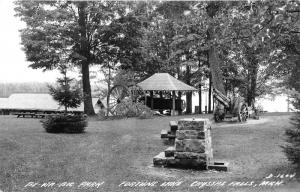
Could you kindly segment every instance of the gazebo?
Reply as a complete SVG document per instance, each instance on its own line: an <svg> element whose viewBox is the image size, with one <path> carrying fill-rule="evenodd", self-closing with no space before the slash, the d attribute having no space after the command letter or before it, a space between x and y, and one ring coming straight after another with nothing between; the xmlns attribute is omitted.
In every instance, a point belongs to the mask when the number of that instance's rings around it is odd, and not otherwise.
<svg viewBox="0 0 300 192"><path fill-rule="evenodd" d="M141 82L136 85L140 86L144 91L149 91L150 93L151 105L151 109L153 109L153 92L156 91L160 91L161 94L164 90L164 92L168 92L172 93L172 106L171 115L175 115L175 102L176 96L175 92L177 91L180 92L197 91L197 89L193 87L186 84L167 73L155 73L155 74ZM145 103L147 103L146 96L145 98Z"/></svg>

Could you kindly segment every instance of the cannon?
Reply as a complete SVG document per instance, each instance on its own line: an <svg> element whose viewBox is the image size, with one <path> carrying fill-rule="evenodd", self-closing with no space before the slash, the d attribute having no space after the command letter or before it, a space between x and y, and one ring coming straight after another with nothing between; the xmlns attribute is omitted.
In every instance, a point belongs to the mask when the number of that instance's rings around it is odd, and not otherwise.
<svg viewBox="0 0 300 192"><path fill-rule="evenodd" d="M123 116L124 110L120 109L121 103L127 100L130 101L134 102L138 101L141 97L145 97L145 93L141 87L137 85L133 85L129 86L119 84L114 86L109 90L107 98L107 116Z"/></svg>
<svg viewBox="0 0 300 192"><path fill-rule="evenodd" d="M224 120L226 118L232 118L237 117L240 122L246 122L248 118L249 114L247 105L242 97L236 97L232 99L230 99L225 96L220 92L214 88L213 92L213 96L216 104L216 106L214 110L214 118L215 122L220 122Z"/></svg>
<svg viewBox="0 0 300 192"><path fill-rule="evenodd" d="M214 47L212 47L209 52L210 58L209 62L210 66L211 76L213 88L213 97L216 104L213 113L215 122L220 122L224 120L226 118L235 118L237 117L240 122L246 122L248 118L249 114L248 110L248 106L244 98L239 96L231 98L227 97L225 91L223 81L223 77L222 72L219 65L220 62L218 56L216 55L216 51Z"/></svg>

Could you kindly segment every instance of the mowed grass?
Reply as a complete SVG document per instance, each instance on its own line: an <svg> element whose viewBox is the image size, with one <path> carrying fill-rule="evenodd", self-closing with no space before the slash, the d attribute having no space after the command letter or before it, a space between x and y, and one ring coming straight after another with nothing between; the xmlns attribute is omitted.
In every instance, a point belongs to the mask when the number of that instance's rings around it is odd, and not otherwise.
<svg viewBox="0 0 300 192"><path fill-rule="evenodd" d="M190 184L195 181L261 181L270 174L287 173L295 173L295 168L287 160L280 146L284 144L284 130L292 125L289 121L290 115L263 116L260 120L251 120L244 124L233 122L226 122L212 125L212 135L214 158L230 162L228 172L182 170L165 168L157 168L152 166L152 158L169 146L160 138L160 129L169 129L168 125L169 121L183 118L183 116L174 117L160 117L143 120L133 118L110 121L102 121L90 120L85 134L50 134L45 132L38 119L22 118L17 118L13 116L0 116L0 158L1 162L0 169L0 190L5 192L9 191L148 191L233 191L258 191L289 190L296 189L295 181L288 181L281 187L261 187L257 188L237 187L224 187L220 188L210 187L203 188L191 187ZM154 187L129 187L119 186L123 181L136 182L147 182L182 181L181 185L177 187L163 187L158 185ZM50 182L57 184L64 182L75 182L73 187L25 187L30 182L36 182L40 184ZM78 188L79 184L84 181L93 182L105 182L101 187ZM200 117L198 116L184 116L185 117ZM212 116L203 116L208 119Z"/></svg>

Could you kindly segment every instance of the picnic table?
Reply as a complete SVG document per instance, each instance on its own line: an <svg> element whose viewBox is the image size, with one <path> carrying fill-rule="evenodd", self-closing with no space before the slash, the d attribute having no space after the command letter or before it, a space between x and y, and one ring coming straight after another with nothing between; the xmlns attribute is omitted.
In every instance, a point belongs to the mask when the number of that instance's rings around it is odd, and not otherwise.
<svg viewBox="0 0 300 192"><path fill-rule="evenodd" d="M44 117L48 116L52 114L39 113L36 113L35 116L37 118L41 117L39 118L46 118Z"/></svg>
<svg viewBox="0 0 300 192"><path fill-rule="evenodd" d="M27 116L31 116L29 117L33 118L37 115L35 113L21 112L17 113L14 114L17 115L17 118L21 117L25 118Z"/></svg>

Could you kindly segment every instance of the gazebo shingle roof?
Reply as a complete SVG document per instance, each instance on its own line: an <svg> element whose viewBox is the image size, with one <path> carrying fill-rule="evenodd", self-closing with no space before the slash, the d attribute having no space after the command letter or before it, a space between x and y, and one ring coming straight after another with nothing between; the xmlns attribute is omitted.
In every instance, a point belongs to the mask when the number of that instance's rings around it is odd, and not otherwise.
<svg viewBox="0 0 300 192"><path fill-rule="evenodd" d="M167 73L156 73L150 77L139 83L138 84L143 90L148 91L198 91L195 88L184 83L179 80L178 80L169 74Z"/></svg>

